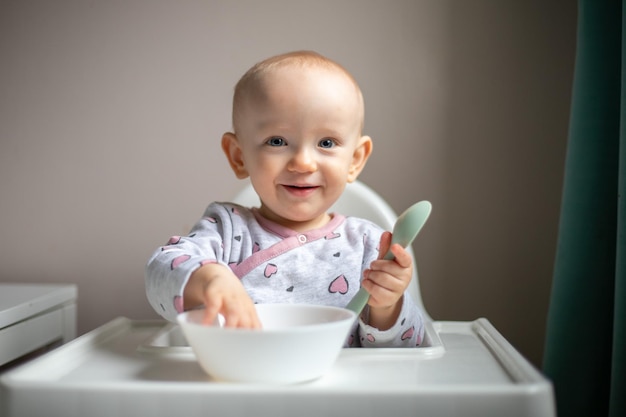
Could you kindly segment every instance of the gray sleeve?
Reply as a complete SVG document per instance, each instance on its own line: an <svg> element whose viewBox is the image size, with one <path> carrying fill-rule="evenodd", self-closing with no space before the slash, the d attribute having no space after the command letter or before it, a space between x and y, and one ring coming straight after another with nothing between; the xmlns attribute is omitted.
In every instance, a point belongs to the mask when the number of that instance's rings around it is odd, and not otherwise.
<svg viewBox="0 0 626 417"><path fill-rule="evenodd" d="M183 311L183 290L189 278L194 271L205 263L215 262L227 265L228 261L224 259L224 241L232 235L232 229L231 218L226 208L213 202L206 210L203 217L196 224L187 236L172 236L166 245L155 250L145 266L145 280L146 294L149 302L155 311L167 320L175 321L178 314Z"/></svg>
<svg viewBox="0 0 626 417"><path fill-rule="evenodd" d="M390 329L383 331L366 324L369 310L369 306L367 306L359 319L359 339L361 347L415 347L420 345L423 339L424 333L424 321L421 313L409 294L405 292L401 311L397 321Z"/></svg>

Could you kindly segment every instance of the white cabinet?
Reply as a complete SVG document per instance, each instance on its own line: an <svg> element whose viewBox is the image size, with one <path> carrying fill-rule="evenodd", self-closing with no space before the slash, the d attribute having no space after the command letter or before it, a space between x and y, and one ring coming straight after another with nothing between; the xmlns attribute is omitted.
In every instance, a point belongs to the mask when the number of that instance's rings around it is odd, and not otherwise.
<svg viewBox="0 0 626 417"><path fill-rule="evenodd" d="M76 285L46 284L9 284L1 283L0 288L0 366L4 365L49 345L66 343L76 337L76 309L77 289Z"/></svg>

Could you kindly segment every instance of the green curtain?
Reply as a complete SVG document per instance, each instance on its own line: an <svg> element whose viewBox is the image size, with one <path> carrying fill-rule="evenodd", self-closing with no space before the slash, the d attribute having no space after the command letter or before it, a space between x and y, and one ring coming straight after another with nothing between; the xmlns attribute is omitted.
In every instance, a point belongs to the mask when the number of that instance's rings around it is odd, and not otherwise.
<svg viewBox="0 0 626 417"><path fill-rule="evenodd" d="M626 206L624 199L626 192L626 81L623 71L625 39L623 34L625 2L604 0L579 0L578 5L577 46L567 153L558 241L548 319L543 369L554 385L558 417L599 416L626 417Z"/></svg>

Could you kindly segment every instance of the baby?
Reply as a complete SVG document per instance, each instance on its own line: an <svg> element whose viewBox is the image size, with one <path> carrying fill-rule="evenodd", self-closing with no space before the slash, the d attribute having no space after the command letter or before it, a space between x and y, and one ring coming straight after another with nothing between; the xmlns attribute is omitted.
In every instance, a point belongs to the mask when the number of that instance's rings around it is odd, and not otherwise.
<svg viewBox="0 0 626 417"><path fill-rule="evenodd" d="M421 344L424 329L422 315L406 291L412 275L412 257L401 245L391 245L391 235L369 221L327 212L349 183L356 180L372 151L372 138L363 135L364 105L360 89L353 77L340 65L314 52L300 51L272 57L253 66L236 84L233 103L233 131L223 134L221 146L235 175L240 179L249 178L261 202L259 208L248 208L230 203L211 203L187 236L176 236L152 255L146 267L146 288L148 298L155 311L171 321L182 311L205 306L205 323L212 323L219 313L225 317L225 327L260 328L254 303L307 303L345 307L361 285L370 293L369 302L351 332L345 345L369 347L413 347ZM381 259L389 249L395 255L394 261Z"/></svg>

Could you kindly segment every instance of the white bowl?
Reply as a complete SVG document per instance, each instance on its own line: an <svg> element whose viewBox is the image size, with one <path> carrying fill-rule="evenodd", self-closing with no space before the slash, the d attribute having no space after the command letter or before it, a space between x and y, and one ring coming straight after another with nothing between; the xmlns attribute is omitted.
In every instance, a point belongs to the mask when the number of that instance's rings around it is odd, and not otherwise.
<svg viewBox="0 0 626 417"><path fill-rule="evenodd" d="M255 308L264 329L256 330L225 328L216 325L210 326L201 324L204 310L193 310L178 315L178 321L202 368L215 379L224 381L278 383L284 384L308 381L320 377L330 369L336 360L346 340L352 324L356 318L356 314L349 310L337 307L295 304L258 304Z"/></svg>

